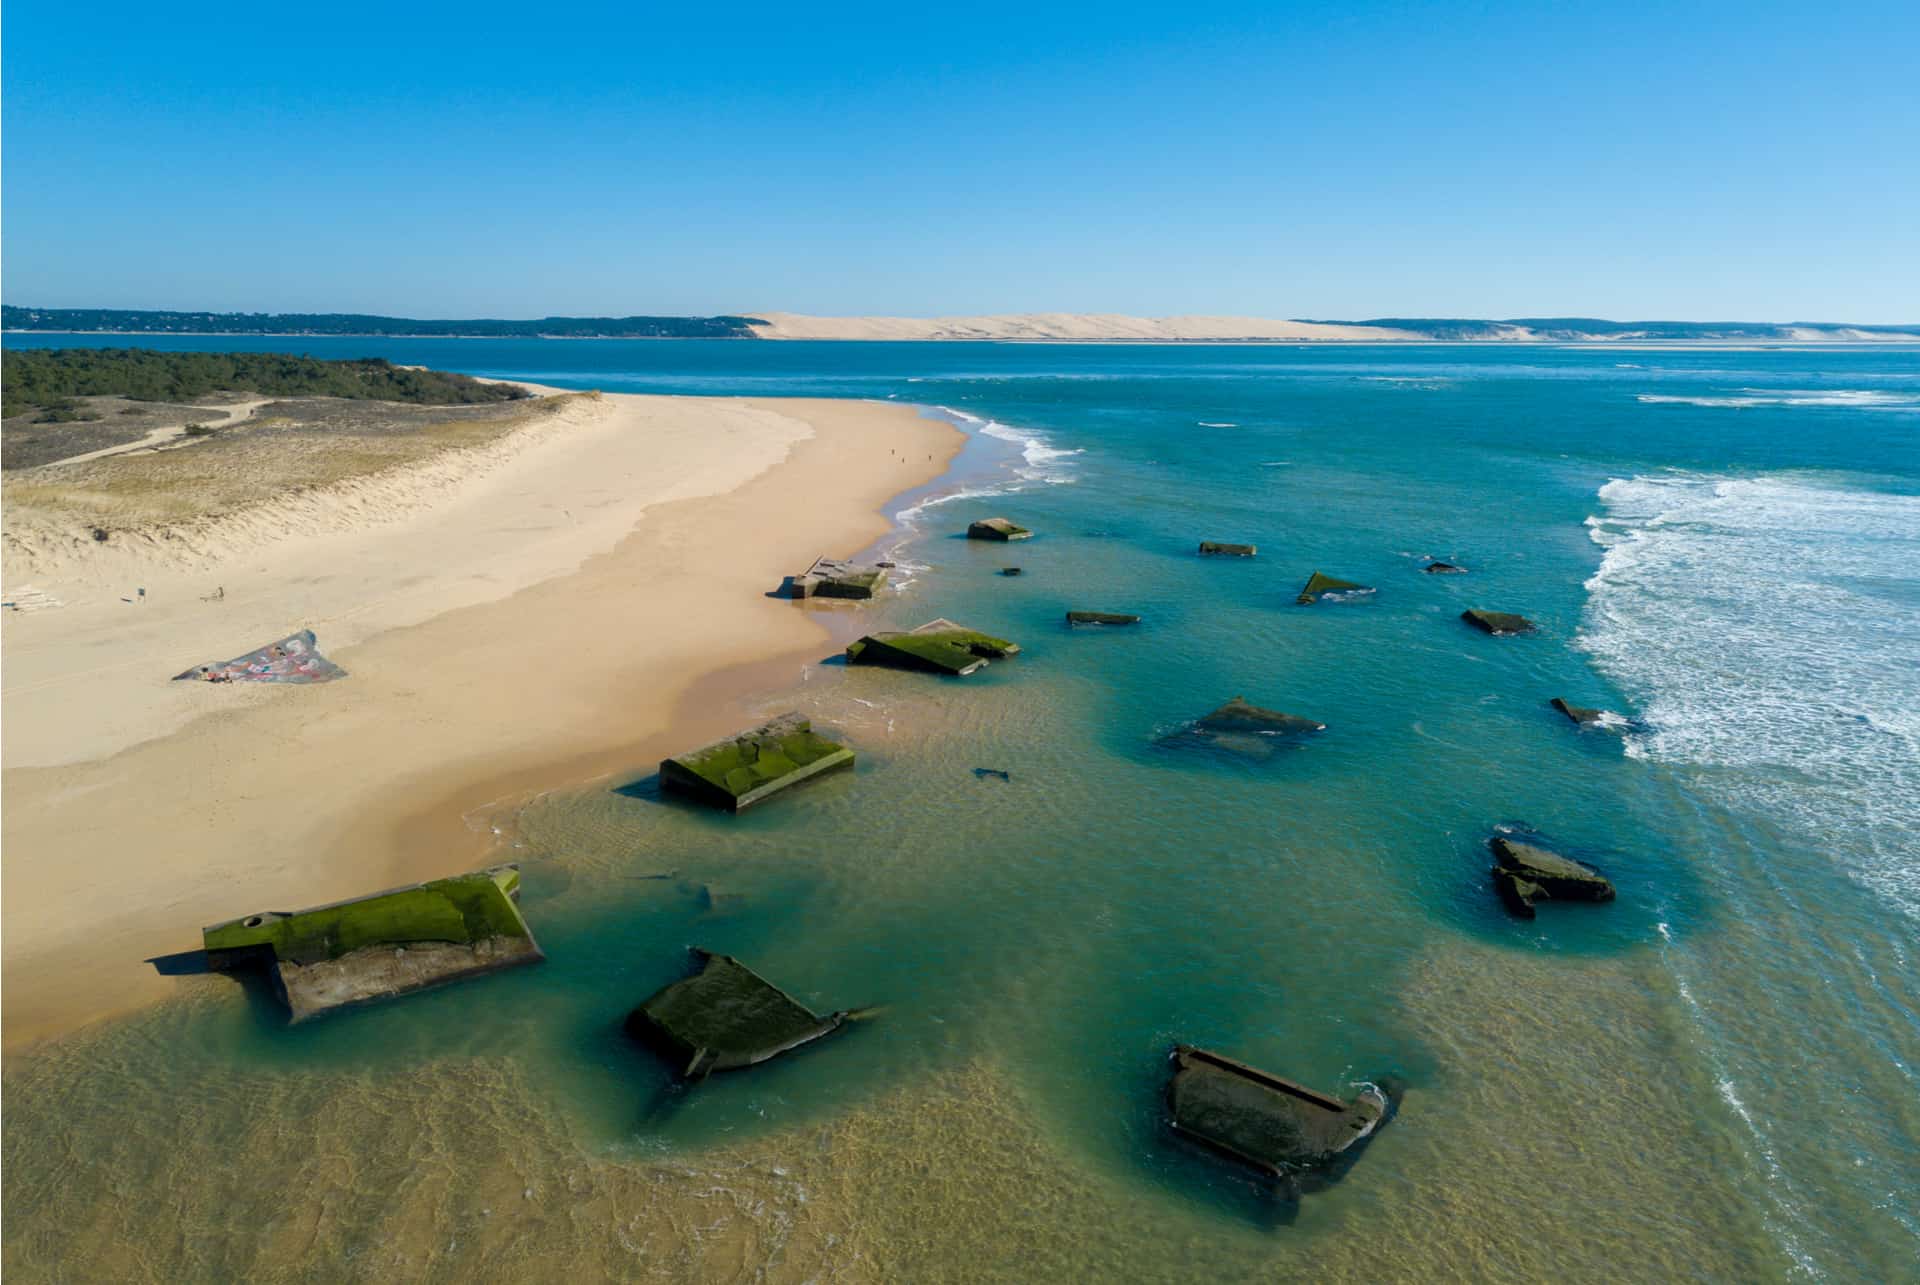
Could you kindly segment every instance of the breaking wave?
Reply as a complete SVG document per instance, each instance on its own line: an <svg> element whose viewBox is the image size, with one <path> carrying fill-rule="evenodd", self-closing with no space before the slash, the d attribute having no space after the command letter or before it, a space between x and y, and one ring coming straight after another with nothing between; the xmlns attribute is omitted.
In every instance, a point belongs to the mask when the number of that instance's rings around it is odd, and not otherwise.
<svg viewBox="0 0 1920 1285"><path fill-rule="evenodd" d="M1592 538L1607 551L1592 579L1579 643L1639 705L1644 724L1626 735L1629 754L1706 768L1700 781L1726 805L1757 811L1816 851L1830 853L1853 878L1918 918L1920 913L1920 681L1920 498L1778 475L1747 478L1664 476L1612 480L1598 491L1605 512L1587 520Z"/></svg>
<svg viewBox="0 0 1920 1285"><path fill-rule="evenodd" d="M1920 411L1920 395L1882 390L1782 390L1743 388L1734 393L1715 396L1695 396L1652 394L1639 394L1636 399L1643 404L1667 404L1714 408L1788 407L1824 407L1875 410Z"/></svg>

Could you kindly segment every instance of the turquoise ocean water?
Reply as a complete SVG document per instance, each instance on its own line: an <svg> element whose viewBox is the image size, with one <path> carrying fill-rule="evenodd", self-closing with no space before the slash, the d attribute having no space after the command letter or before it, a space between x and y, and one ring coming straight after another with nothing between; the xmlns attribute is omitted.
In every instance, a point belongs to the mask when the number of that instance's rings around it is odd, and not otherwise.
<svg viewBox="0 0 1920 1285"><path fill-rule="evenodd" d="M31 1278L646 1277L720 1279L1168 1279L1205 1271L1235 1278L1894 1279L1912 1276L1920 1233L1920 349L1644 350L202 339L164 345L363 355L608 391L882 398L925 406L971 434L953 473L900 501L890 552L912 571L897 595L825 617L838 632L945 616L1020 641L1023 654L960 682L846 667L825 654L761 707L803 709L859 747L862 766L737 819L666 804L638 761L629 777L538 800L507 826L547 965L290 1030L219 978L155 1012L76 1036L7 1068L6 1266ZM1166 1136L1158 1096L1172 1042L1198 1042L1336 1093L1388 1080L1403 1090L1398 1112L1340 1184L1295 1206ZM690 943L738 954L820 1008L883 1007L848 1036L683 1094L618 1031L626 1009L682 970ZM1497 824L1529 824L1609 872L1620 899L1511 921L1489 891L1485 839ZM1311 744L1245 755L1161 740L1235 694L1329 724ZM1635 718L1625 734L1576 730L1545 705L1555 695ZM1298 607L1293 595L1315 569L1375 587L1354 601ZM1490 639L1456 619L1467 606L1525 613L1537 635ZM968 519L1003 514L1039 532L1015 547L961 540ZM1069 631L1066 608L1139 612L1137 629ZM1201 538L1257 543L1256 560L1197 559ZM1471 568L1465 577L1420 574L1432 556ZM738 897L727 914L706 908L703 885Z"/></svg>

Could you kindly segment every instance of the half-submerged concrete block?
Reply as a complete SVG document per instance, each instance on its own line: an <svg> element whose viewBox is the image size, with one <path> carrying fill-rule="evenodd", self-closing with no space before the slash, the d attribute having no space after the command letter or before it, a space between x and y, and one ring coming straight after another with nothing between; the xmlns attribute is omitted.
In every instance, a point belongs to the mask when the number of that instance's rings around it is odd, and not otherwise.
<svg viewBox="0 0 1920 1285"><path fill-rule="evenodd" d="M1518 614L1475 610L1463 611L1461 618L1475 627L1495 636L1510 636L1534 631L1535 625L1528 619Z"/></svg>
<svg viewBox="0 0 1920 1285"><path fill-rule="evenodd" d="M1427 563L1422 569L1426 574L1467 574L1467 568L1439 560L1435 560Z"/></svg>
<svg viewBox="0 0 1920 1285"><path fill-rule="evenodd" d="M295 1023L345 1006L383 999L464 978L537 961L544 958L516 904L520 879L518 866L510 864L296 912L266 911L203 929L203 942L209 966L222 971L258 964L273 969Z"/></svg>
<svg viewBox="0 0 1920 1285"><path fill-rule="evenodd" d="M735 813L791 786L838 768L851 766L856 758L853 750L812 731L809 719L791 712L758 727L660 762L662 788Z"/></svg>
<svg viewBox="0 0 1920 1285"><path fill-rule="evenodd" d="M1537 900L1604 902L1615 898L1615 889L1609 880L1596 868L1531 843L1522 842L1497 834L1488 841L1496 861L1490 873L1501 899L1518 918L1534 919Z"/></svg>
<svg viewBox="0 0 1920 1285"><path fill-rule="evenodd" d="M699 1080L711 1072L750 1067L839 1030L850 1016L844 1011L820 1017L734 958L695 948L692 954L702 967L695 975L667 985L631 1012L624 1025L628 1034L656 1049L684 1080Z"/></svg>
<svg viewBox="0 0 1920 1285"><path fill-rule="evenodd" d="M1288 734L1303 734L1325 731L1325 724L1312 719L1255 706L1237 695L1227 703L1198 720L1196 726L1201 730L1211 732Z"/></svg>
<svg viewBox="0 0 1920 1285"><path fill-rule="evenodd" d="M971 522L967 531L967 538L977 540L1012 541L1028 539L1033 535L1031 530L1000 517Z"/></svg>
<svg viewBox="0 0 1920 1285"><path fill-rule="evenodd" d="M1277 1179L1293 1179L1332 1166L1339 1157L1371 1135L1388 1113L1387 1095L1369 1085L1348 1103L1209 1051L1181 1044L1174 1049L1167 1097L1172 1127L1178 1132Z"/></svg>
<svg viewBox="0 0 1920 1285"><path fill-rule="evenodd" d="M1252 557L1256 555L1257 549L1255 545L1206 541L1201 541L1198 547L1198 554L1205 556L1223 556Z"/></svg>
<svg viewBox="0 0 1920 1285"><path fill-rule="evenodd" d="M1297 597L1297 603L1303 605L1313 604L1325 596L1337 598L1348 595L1369 594L1373 592L1371 587L1334 577L1315 571Z"/></svg>
<svg viewBox="0 0 1920 1285"><path fill-rule="evenodd" d="M890 632L868 635L846 648L850 663L880 665L960 676L974 673L990 661L1019 653L1018 644L968 629L947 619L936 619L908 632Z"/></svg>
<svg viewBox="0 0 1920 1285"><path fill-rule="evenodd" d="M1070 610L1065 614L1068 625L1101 625L1108 626L1129 625L1138 623L1142 617L1132 614L1082 610Z"/></svg>
<svg viewBox="0 0 1920 1285"><path fill-rule="evenodd" d="M788 577L782 588L784 595L796 599L812 598L871 599L886 582L886 569L880 566L862 567L849 562L821 557L816 559L807 572Z"/></svg>

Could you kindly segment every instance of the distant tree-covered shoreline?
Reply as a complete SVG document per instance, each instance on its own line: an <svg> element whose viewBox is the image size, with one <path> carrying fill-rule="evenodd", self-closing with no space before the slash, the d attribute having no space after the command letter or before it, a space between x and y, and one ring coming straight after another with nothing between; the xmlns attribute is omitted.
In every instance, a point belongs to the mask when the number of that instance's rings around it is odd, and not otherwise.
<svg viewBox="0 0 1920 1285"><path fill-rule="evenodd" d="M222 391L252 392L281 397L319 396L443 405L478 404L522 399L530 395L519 386L484 382L465 375L397 366L384 359L324 360L284 354L178 352L131 348L8 349L0 357L0 386L4 391L4 415L8 417L43 407L54 420L72 418L72 397L114 395L142 401L182 401Z"/></svg>
<svg viewBox="0 0 1920 1285"><path fill-rule="evenodd" d="M22 331L199 334L347 336L639 338L754 338L750 325L764 323L749 317L552 317L528 320L426 320L358 314L300 314L35 308L7 305L0 307L0 328Z"/></svg>

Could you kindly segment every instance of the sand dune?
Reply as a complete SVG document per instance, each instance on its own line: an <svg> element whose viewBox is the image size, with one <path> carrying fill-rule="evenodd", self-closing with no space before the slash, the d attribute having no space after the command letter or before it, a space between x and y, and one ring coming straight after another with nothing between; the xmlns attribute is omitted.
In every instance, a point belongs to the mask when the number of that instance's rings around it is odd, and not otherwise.
<svg viewBox="0 0 1920 1285"><path fill-rule="evenodd" d="M826 317L777 312L751 312L768 324L752 327L759 337L773 339L1124 341L1269 340L1356 341L1419 340L1422 335L1377 327L1224 316L1190 316L1148 318L1111 314L1054 313L926 318L886 317Z"/></svg>
<svg viewBox="0 0 1920 1285"><path fill-rule="evenodd" d="M144 958L197 947L199 926L254 909L314 904L481 864L492 838L462 820L476 806L655 761L672 746L729 731L769 663L783 676L831 646L817 615L766 593L817 554L851 555L885 532L884 500L937 474L961 440L949 426L886 403L611 396L574 399L490 445L250 507L204 523L121 534L104 546L9 509L6 573L65 605L5 616L4 1035L11 1046L169 993ZM349 679L315 687L216 686L168 679L193 664L237 653L308 626Z"/></svg>

